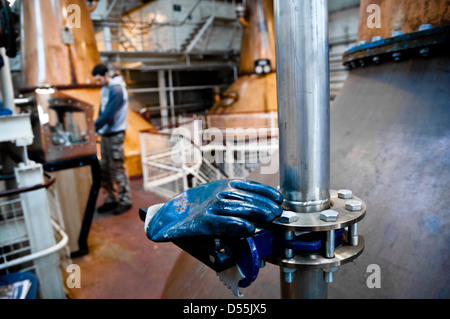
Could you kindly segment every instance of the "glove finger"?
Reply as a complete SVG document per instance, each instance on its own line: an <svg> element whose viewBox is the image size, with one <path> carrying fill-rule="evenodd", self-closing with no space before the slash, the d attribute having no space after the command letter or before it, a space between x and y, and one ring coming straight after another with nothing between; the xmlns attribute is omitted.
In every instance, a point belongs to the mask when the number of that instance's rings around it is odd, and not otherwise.
<svg viewBox="0 0 450 319"><path fill-rule="evenodd" d="M273 221L277 216L269 209L263 206L259 206L256 204L245 201L233 199L220 199L214 212L217 215L238 217L246 220L250 222L261 223L269 223Z"/></svg>
<svg viewBox="0 0 450 319"><path fill-rule="evenodd" d="M231 237L243 237L252 235L255 232L256 226L250 222L244 219L236 217L226 214L209 214L203 218L205 219L204 224L205 228L208 227L210 236Z"/></svg>
<svg viewBox="0 0 450 319"><path fill-rule="evenodd" d="M267 185L252 181L240 180L235 180L230 183L231 186L238 189L247 191L262 195L270 199L276 203L281 205L283 201L282 194L274 188Z"/></svg>
<svg viewBox="0 0 450 319"><path fill-rule="evenodd" d="M152 227L147 228L147 235L152 241L159 242L168 242L176 239L200 237L210 237L214 236L223 237L237 237L248 236L254 233L256 227L251 223L243 219L230 216L222 216L214 214L211 214L211 206L208 210L209 214L197 217L198 218L183 221L170 227L158 229L150 228Z"/></svg>
<svg viewBox="0 0 450 319"><path fill-rule="evenodd" d="M218 194L219 198L225 199L245 201L246 202L255 204L257 207L261 207L266 208L274 217L272 218L279 217L282 213L282 207L268 198L258 194L246 191L238 190L234 190L232 191L225 191Z"/></svg>

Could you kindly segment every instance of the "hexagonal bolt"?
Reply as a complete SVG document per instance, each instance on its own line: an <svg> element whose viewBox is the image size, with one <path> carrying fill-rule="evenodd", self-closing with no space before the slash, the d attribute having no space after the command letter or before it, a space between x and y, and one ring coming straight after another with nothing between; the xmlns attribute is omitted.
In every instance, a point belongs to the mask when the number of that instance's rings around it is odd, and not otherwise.
<svg viewBox="0 0 450 319"><path fill-rule="evenodd" d="M284 239L287 240L293 240L294 236L294 231L287 231L285 232L284 233Z"/></svg>
<svg viewBox="0 0 450 319"><path fill-rule="evenodd" d="M296 213L291 211L284 211L278 220L282 223L288 224L296 221L298 218Z"/></svg>
<svg viewBox="0 0 450 319"><path fill-rule="evenodd" d="M289 248L285 248L284 250L284 254L286 259L292 259L294 256L294 250Z"/></svg>
<svg viewBox="0 0 450 319"><path fill-rule="evenodd" d="M338 197L342 199L351 199L352 197L352 191L347 189L340 189L342 190L338 190Z"/></svg>
<svg viewBox="0 0 450 319"><path fill-rule="evenodd" d="M332 283L334 280L334 272L337 271L338 267L333 267L333 268L325 270L323 270L324 274L324 281L327 283Z"/></svg>
<svg viewBox="0 0 450 319"><path fill-rule="evenodd" d="M358 244L358 223L354 223L354 224L349 226L348 231L348 241L351 246L357 246Z"/></svg>
<svg viewBox="0 0 450 319"><path fill-rule="evenodd" d="M371 42L375 42L381 40L382 40L382 36L374 36L373 38L372 36Z"/></svg>
<svg viewBox="0 0 450 319"><path fill-rule="evenodd" d="M324 272L324 281L327 283L332 283L334 280L334 273L332 272Z"/></svg>
<svg viewBox="0 0 450 319"><path fill-rule="evenodd" d="M284 267L283 269L284 275L284 279L286 283L292 283L293 281L294 273L296 270L296 269Z"/></svg>
<svg viewBox="0 0 450 319"><path fill-rule="evenodd" d="M430 52L430 48L427 47L425 48L420 49L419 53L424 57L428 57L428 56Z"/></svg>
<svg viewBox="0 0 450 319"><path fill-rule="evenodd" d="M294 250L289 248L285 248L284 251L285 258L290 259L294 257ZM293 240L294 236L294 232L292 231L286 231L284 234L285 240Z"/></svg>
<svg viewBox="0 0 450 319"><path fill-rule="evenodd" d="M392 58L393 57L395 62L399 62L401 59L401 53L399 52L395 52L392 54Z"/></svg>
<svg viewBox="0 0 450 319"><path fill-rule="evenodd" d="M427 30L432 29L432 24L423 24L419 26L419 31L423 31Z"/></svg>
<svg viewBox="0 0 450 319"><path fill-rule="evenodd" d="M335 254L335 232L334 230L330 230L326 232L325 253L324 257L327 258L334 258Z"/></svg>
<svg viewBox="0 0 450 319"><path fill-rule="evenodd" d="M330 209L331 210L325 210L320 213L320 219L326 222L333 222L337 221L339 214L338 212Z"/></svg>
<svg viewBox="0 0 450 319"><path fill-rule="evenodd" d="M347 200L345 207L347 210L354 211L358 211L362 210L362 202L361 202L357 200L349 200L348 202Z"/></svg>

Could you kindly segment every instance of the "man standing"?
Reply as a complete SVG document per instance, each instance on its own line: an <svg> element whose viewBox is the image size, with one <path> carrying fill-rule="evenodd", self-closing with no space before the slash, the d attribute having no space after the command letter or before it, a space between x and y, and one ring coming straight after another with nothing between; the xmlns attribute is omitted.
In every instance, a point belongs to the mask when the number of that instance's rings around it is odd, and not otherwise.
<svg viewBox="0 0 450 319"><path fill-rule="evenodd" d="M101 91L101 99L99 115L95 123L96 132L101 135L101 159L100 163L101 169L101 185L107 191L107 196L103 205L97 208L97 213L102 213L113 211L113 215L119 215L129 210L132 207L129 186L129 178L124 165L124 147L125 131L127 127L128 109L128 96L122 76L115 76L111 77L106 66L100 64L94 67L92 74L97 83L103 85ZM114 182L117 184L117 188L118 200L116 200Z"/></svg>

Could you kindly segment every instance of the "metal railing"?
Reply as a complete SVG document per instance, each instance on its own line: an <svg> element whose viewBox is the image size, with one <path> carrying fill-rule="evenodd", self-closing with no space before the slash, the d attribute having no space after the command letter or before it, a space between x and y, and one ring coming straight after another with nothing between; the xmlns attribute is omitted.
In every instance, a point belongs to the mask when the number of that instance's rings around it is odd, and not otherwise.
<svg viewBox="0 0 450 319"><path fill-rule="evenodd" d="M45 172L46 181L35 185L8 190L0 192L0 274L7 274L17 272L30 272L35 273L40 281L40 285L44 290L44 294L40 297L49 298L63 298L61 289L63 278L60 278L61 282L56 286L48 287L54 284L51 280L47 282L47 278L39 278L40 273L54 271L50 269L41 269L37 262L46 258L46 257L57 258L61 265L71 263L70 254L67 244L69 239L63 228L64 224L58 202L56 189L54 189L55 177ZM55 244L37 251L33 247L33 241L39 240L30 231L29 223L31 223L24 211L24 200L29 200L24 195L41 190L45 190L45 192L35 196L40 196L44 195L47 199L50 212L50 223L54 231ZM35 207L40 210L47 209L43 207Z"/></svg>

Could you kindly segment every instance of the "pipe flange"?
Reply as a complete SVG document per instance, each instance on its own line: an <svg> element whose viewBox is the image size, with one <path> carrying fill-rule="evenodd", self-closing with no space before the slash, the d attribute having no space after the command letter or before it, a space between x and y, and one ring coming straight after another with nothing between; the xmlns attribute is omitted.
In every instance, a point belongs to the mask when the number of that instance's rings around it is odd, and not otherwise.
<svg viewBox="0 0 450 319"><path fill-rule="evenodd" d="M331 209L339 213L336 221L325 221L320 218L321 212L307 213L296 213L296 219L289 223L285 223L279 218L272 223L273 228L278 230L289 231L307 232L310 231L323 231L341 229L350 226L364 218L366 211L366 204L359 198L353 195L351 198L339 198L337 190L330 190L330 199ZM360 205L354 205L360 202Z"/></svg>
<svg viewBox="0 0 450 319"><path fill-rule="evenodd" d="M375 39L375 41L369 42L362 41L356 46L346 51L343 56L343 64L351 69L355 68L359 66L363 67L369 64L379 64L384 61L400 61L402 57L414 55L428 56L431 49L438 52L447 52L450 45L450 27L449 25L432 28L428 28L411 33L395 35L393 37L385 39Z"/></svg>
<svg viewBox="0 0 450 319"><path fill-rule="evenodd" d="M359 239L357 245L353 246L345 242L335 249L334 256L333 258L325 258L320 253L312 254L302 253L296 254L291 258L283 258L275 255L265 258L267 262L286 268L305 269L321 269L325 271L330 270L335 267L338 267L355 260L359 256L362 254L365 244L364 238L360 233L358 237Z"/></svg>

